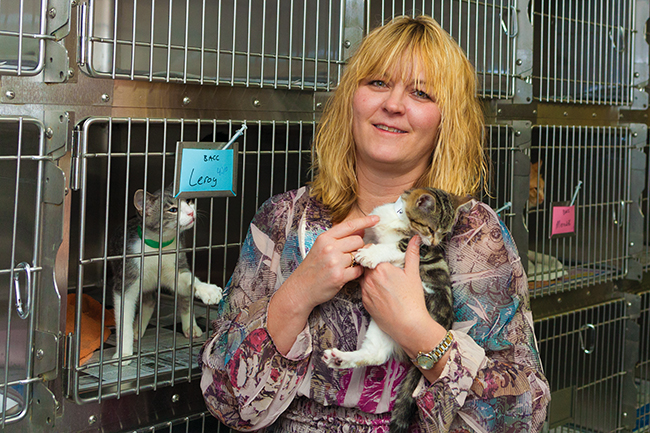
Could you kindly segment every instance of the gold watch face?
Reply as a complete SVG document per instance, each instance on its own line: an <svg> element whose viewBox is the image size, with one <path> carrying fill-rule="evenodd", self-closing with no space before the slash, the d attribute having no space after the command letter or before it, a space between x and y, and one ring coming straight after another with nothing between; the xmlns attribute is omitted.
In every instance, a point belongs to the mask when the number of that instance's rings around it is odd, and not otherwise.
<svg viewBox="0 0 650 433"><path fill-rule="evenodd" d="M424 354L420 353L417 357L417 362L420 367L425 370L429 370L433 368L435 364L434 360L433 359L430 354Z"/></svg>

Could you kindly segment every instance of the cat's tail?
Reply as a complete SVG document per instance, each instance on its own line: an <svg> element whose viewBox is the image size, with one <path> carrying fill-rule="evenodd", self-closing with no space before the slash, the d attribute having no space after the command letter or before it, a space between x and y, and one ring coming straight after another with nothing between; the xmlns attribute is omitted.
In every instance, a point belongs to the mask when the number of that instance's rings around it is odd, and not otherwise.
<svg viewBox="0 0 650 433"><path fill-rule="evenodd" d="M398 391L396 400L391 414L390 433L407 433L411 424L417 415L418 408L415 400L412 395L420 380L421 374L417 368L412 367L407 374Z"/></svg>

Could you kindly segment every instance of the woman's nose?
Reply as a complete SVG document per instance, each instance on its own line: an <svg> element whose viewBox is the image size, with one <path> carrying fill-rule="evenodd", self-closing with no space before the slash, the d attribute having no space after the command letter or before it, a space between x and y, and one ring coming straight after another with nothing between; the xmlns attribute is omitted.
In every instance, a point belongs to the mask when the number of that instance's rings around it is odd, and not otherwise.
<svg viewBox="0 0 650 433"><path fill-rule="evenodd" d="M405 95L403 91L398 88L393 88L386 94L386 98L384 102L384 109L389 112L394 113L402 113L404 110L404 99L403 99Z"/></svg>

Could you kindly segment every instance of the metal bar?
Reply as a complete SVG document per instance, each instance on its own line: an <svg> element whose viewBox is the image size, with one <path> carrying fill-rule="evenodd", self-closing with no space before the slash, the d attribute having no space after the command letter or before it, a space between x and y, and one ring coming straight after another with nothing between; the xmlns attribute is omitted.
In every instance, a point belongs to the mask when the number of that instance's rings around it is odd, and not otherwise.
<svg viewBox="0 0 650 433"><path fill-rule="evenodd" d="M135 54L136 48L135 44L136 40L137 18L137 0L133 0L133 9L132 30L131 53L131 62L130 75L131 79L134 79L135 73L135 61L136 57Z"/></svg>
<svg viewBox="0 0 650 433"><path fill-rule="evenodd" d="M151 5L150 28L150 34L149 57L149 72L148 79L150 82L153 81L154 57L155 33L155 7L156 1L151 0Z"/></svg>
<svg viewBox="0 0 650 433"><path fill-rule="evenodd" d="M184 34L183 67L183 83L187 83L187 72L188 56L189 34L189 24L190 4L190 0L186 0L185 11L185 30Z"/></svg>

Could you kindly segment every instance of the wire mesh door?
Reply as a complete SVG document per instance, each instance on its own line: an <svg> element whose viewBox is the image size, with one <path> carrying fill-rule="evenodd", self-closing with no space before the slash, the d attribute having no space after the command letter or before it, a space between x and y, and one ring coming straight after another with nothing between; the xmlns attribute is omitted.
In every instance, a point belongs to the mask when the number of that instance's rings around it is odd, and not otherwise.
<svg viewBox="0 0 650 433"><path fill-rule="evenodd" d="M41 270L39 259L40 205L42 198L41 184L43 179L44 133L42 125L33 119L1 117L0 122L0 181L2 185L0 205L5 211L0 214L0 236L3 246L0 250L0 275L4 289L0 293L0 407L0 429L7 423L21 419L27 412L33 382L41 380L33 376L32 352L35 321L34 300L37 284L36 279Z"/></svg>
<svg viewBox="0 0 650 433"><path fill-rule="evenodd" d="M531 289L534 297L608 281L624 276L629 258L628 239L629 235L628 224L629 219L632 144L632 132L626 127L578 127L540 126L533 129L533 144L530 151L541 164L539 175L545 182L545 198L543 203L535 209L530 209L527 215L531 259L538 264L533 273L536 282ZM557 215L559 210L573 209L575 215L573 231L563 234L557 229L559 224L565 224Z"/></svg>
<svg viewBox="0 0 650 433"><path fill-rule="evenodd" d="M517 52L521 35L530 30L520 28L519 14L523 14L523 18L527 20L525 12L518 9L516 0L488 0L484 1L462 0L441 1L431 0L400 2L382 0L384 1L370 1L365 25L368 30L383 24L395 16L427 14L436 19L445 30L450 33L464 50L477 71L479 87L479 95L485 98L513 99L516 89L515 79L522 75L516 70L522 61Z"/></svg>
<svg viewBox="0 0 650 433"><path fill-rule="evenodd" d="M623 381L626 373L624 361L627 313L625 300L619 300L594 307L586 308L555 316L535 322L535 333L538 339L541 360L550 385L552 396L548 412L550 432L606 432L619 431L622 424L622 403Z"/></svg>
<svg viewBox="0 0 650 433"><path fill-rule="evenodd" d="M94 319L100 323L97 332L97 344L88 348L84 340L83 317L77 316L74 321L69 364L71 371L68 393L79 401L89 401L154 389L174 383L190 381L198 376L197 354L218 311L197 300L190 309L201 329L200 335L183 335L179 321L177 290L166 291L161 286L156 292L156 310L143 337L135 341L130 365L121 365L125 357L114 357L116 342L111 322L112 280L111 262L122 263L134 258L122 253L109 253L109 240L112 234L123 236L120 225L137 212L132 204L135 191L142 188L149 192L169 186L173 178L177 141L225 142L244 123L240 121L169 119L91 118L79 125L80 146L77 152L79 171L78 193L73 202L73 215L78 215L78 232L72 235L71 245L78 245L78 250L70 256L76 272L71 270L69 286L78 312L82 309L82 302L95 302L100 305ZM184 233L184 246L159 253L176 258L186 254L191 272L202 281L223 287L235 266L239 251L252 217L264 200L272 195L304 184L308 167L309 147L313 133L313 122L246 122L248 128L239 142L239 192L236 197L201 198L194 201L199 222ZM115 324L124 317L115 317Z"/></svg>
<svg viewBox="0 0 650 433"><path fill-rule="evenodd" d="M183 2L157 2L153 0L134 2L119 2L115 0L92 0L82 6L80 35L82 44L79 64L90 76L139 80L225 85L240 85L279 88L322 89L328 90L337 84L342 62L342 31L345 1L296 2L292 0L221 2L194 0Z"/></svg>
<svg viewBox="0 0 650 433"><path fill-rule="evenodd" d="M534 78L535 96L542 101L592 104L631 105L633 100L634 73L635 57L635 39L639 31L635 26L636 1L632 0L596 0L569 2L562 2L543 0L531 0L531 13L533 17L537 53L534 58Z"/></svg>
<svg viewBox="0 0 650 433"><path fill-rule="evenodd" d="M47 26L46 16L48 3L46 0L20 0L18 1L5 1L0 4L0 74L15 75L36 75L43 69L45 56L45 39L48 38L46 30Z"/></svg>

